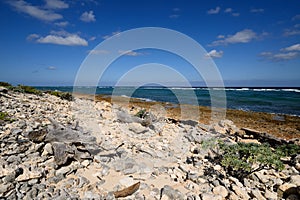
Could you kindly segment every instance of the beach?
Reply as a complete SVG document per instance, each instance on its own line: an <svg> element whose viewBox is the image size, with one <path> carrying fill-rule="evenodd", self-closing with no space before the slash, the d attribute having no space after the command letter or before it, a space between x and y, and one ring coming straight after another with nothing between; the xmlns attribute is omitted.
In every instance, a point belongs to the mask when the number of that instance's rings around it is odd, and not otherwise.
<svg viewBox="0 0 300 200"><path fill-rule="evenodd" d="M1 140L1 167L0 174L1 182L0 193L1 197L9 199L59 199L93 199L225 199L277 199L298 196L297 189L300 185L299 180L300 160L297 152L276 161L282 163L284 169L277 169L275 164L274 168L267 165L260 170L256 170L251 173L237 176L237 171L233 171L224 164L224 160L220 162L220 144L235 145L247 144L257 148L266 148L273 153L263 155L275 159L277 154L274 149L283 145L299 145L299 139L281 139L265 134L258 135L241 127L228 119L213 124L209 124L176 118L176 109L172 108L166 117L163 108L164 104L157 105L154 111L153 102L143 102L132 98L133 104L128 107L109 102L109 100L99 96L93 102L93 96L81 95L76 95L72 101L64 100L62 95L55 96L44 93L38 95L16 92L1 87L0 92L1 114L0 134ZM244 118L240 117L239 122L246 128L256 128L241 123ZM270 146L257 146L268 141ZM151 112L147 112L147 105L152 108ZM293 118L285 120L293 124ZM231 115L230 110L229 116L241 116L235 113ZM146 111L141 112L145 107ZM247 113L243 116L248 117Z"/></svg>
<svg viewBox="0 0 300 200"><path fill-rule="evenodd" d="M259 112L255 112L239 110L227 109L226 112L226 118L232 121L240 128L248 128L256 130L262 133L267 133L283 139L293 139L300 138L300 117L296 116L277 114ZM163 102L154 102L144 101L140 99L135 98L131 98L129 105L125 105L129 107L135 106L141 109L143 108L148 109L152 106L156 105L160 105L166 109L166 117L167 117L179 120L181 115L179 105ZM185 105L190 110L199 109L199 122L204 124L209 125L211 118L211 110L209 107L201 106ZM118 97L114 98L114 102L120 105L124 105L129 100L125 97ZM103 101L111 102L111 97L104 95L96 95L96 101Z"/></svg>

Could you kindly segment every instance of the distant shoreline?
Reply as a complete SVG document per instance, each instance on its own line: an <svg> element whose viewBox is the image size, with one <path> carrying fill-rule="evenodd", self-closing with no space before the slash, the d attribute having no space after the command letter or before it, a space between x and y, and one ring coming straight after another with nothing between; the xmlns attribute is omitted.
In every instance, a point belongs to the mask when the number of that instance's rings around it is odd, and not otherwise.
<svg viewBox="0 0 300 200"><path fill-rule="evenodd" d="M227 109L226 114L226 118L232 121L240 128L248 128L256 130L262 133L267 133L279 138L286 139L291 139L300 138L300 117L282 114L276 114L260 112ZM122 97L121 96L114 98L114 103L115 103L121 106L125 106L149 109L151 106L158 105L164 107L167 112L166 117L174 119L180 119L180 107L174 104L165 102L157 102L159 101L151 102L143 101L139 99L135 98L130 98L129 105L123 103L127 102L129 97ZM188 109L199 109L200 113L199 122L205 124L210 124L211 112L210 107L202 106L188 105ZM111 97L108 95L98 95L76 94L75 97L87 99L94 100L94 96L96 102L101 101L111 102Z"/></svg>

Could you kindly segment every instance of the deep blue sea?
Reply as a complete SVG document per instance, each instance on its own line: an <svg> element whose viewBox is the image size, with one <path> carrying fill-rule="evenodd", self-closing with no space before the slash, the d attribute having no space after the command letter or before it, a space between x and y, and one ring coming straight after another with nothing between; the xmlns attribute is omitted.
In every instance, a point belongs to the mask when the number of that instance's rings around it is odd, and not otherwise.
<svg viewBox="0 0 300 200"><path fill-rule="evenodd" d="M252 111L274 113L300 116L300 88L226 88L225 91L227 104L227 108L248 111ZM125 87L118 88L110 87L97 87L95 94L125 96L129 96L146 101L155 101L168 102L177 104L179 103L178 96L180 96L180 103L189 104L197 104L203 106L211 106L211 100L209 90L215 90L213 91L222 90L219 88L174 88L152 87L139 87L141 88ZM74 87L35 87L42 90L55 90L72 92ZM78 89L81 93L92 93L95 91L90 87L82 87ZM195 98L196 96L196 101L191 101Z"/></svg>

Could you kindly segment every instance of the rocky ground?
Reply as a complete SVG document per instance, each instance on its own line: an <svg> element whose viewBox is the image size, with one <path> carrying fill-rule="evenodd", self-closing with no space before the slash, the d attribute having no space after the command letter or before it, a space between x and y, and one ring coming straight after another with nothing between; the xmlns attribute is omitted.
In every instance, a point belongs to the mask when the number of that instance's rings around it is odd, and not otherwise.
<svg viewBox="0 0 300 200"><path fill-rule="evenodd" d="M40 96L9 91L4 88L0 88L0 110L1 114L0 127L0 198L11 199L157 199L186 199L190 200L227 199L299 199L300 189L300 155L296 156L292 162L285 162L285 169L279 172L273 169L266 169L255 172L246 178L233 177L227 174L225 168L214 161L215 152L210 148L204 148L203 141L221 140L228 144L234 144L238 141L260 143L260 139L251 138L246 131L241 130L228 120L224 120L216 124L206 125L190 120L180 121L165 118L164 108L158 107L153 107L141 118L134 115L142 109L138 107L125 108L104 101L96 102L86 99L76 98L70 102L48 94ZM271 142L275 138L268 138Z"/></svg>

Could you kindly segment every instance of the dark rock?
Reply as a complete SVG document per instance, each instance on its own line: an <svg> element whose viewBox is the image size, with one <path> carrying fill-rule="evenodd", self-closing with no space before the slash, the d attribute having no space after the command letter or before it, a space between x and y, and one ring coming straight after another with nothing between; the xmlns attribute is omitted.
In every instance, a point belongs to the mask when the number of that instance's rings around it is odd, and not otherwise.
<svg viewBox="0 0 300 200"><path fill-rule="evenodd" d="M73 158L74 156L74 149L73 149L69 146L63 143L57 142L56 142L52 144L52 145L54 152L54 158L57 165L63 165L67 163L68 159Z"/></svg>
<svg viewBox="0 0 300 200"><path fill-rule="evenodd" d="M165 195L170 199L183 200L184 198L183 194L180 191L176 190L171 187L167 185L166 185L162 188L161 195L161 196Z"/></svg>
<svg viewBox="0 0 300 200"><path fill-rule="evenodd" d="M42 129L40 130L35 130L31 131L27 134L24 136L26 137L34 142L40 142L44 141L46 134L47 136L47 131L46 129Z"/></svg>

